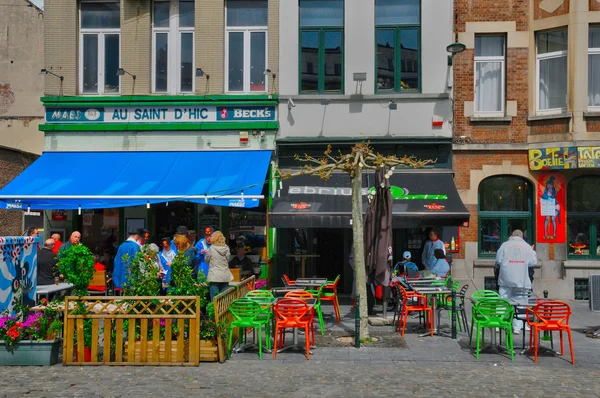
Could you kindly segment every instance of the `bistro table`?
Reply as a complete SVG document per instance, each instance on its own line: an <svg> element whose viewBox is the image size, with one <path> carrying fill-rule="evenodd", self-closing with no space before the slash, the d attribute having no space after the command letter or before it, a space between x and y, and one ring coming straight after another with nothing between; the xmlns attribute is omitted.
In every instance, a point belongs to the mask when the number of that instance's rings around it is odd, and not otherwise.
<svg viewBox="0 0 600 398"><path fill-rule="evenodd" d="M58 284L48 285L43 285L37 286L36 293L36 300L37 302L40 296L45 296L48 301L50 294L59 292L63 291L67 291L73 288L73 284L63 282Z"/></svg>
<svg viewBox="0 0 600 398"><path fill-rule="evenodd" d="M294 327L293 332L293 341L292 345L288 346L282 348L277 351L279 353L290 350L297 351L305 352L306 348L298 343L298 333L299 329ZM316 297L311 299L303 299L299 300L306 303L310 309L313 309L317 302ZM275 306L280 300L294 299L292 298L279 297L275 299L274 304ZM305 338L310 339L310 336L305 336ZM278 336L273 336L275 340Z"/></svg>
<svg viewBox="0 0 600 398"><path fill-rule="evenodd" d="M286 294L291 291L296 291L303 290L306 288L302 286L295 287L297 286L293 285L289 285L291 286L281 287L277 287L273 288L270 290L273 295L277 297L282 297Z"/></svg>
<svg viewBox="0 0 600 398"><path fill-rule="evenodd" d="M514 298L508 299L509 303L514 306L516 311L516 307L521 307L526 309L535 307L538 303L546 301L551 301L551 299L545 298L530 297L522 296L524 297ZM531 348L524 343L523 348L520 354L523 355ZM525 342L525 336L526 332L525 328L523 328L523 339ZM551 340L552 350L553 348L553 341ZM531 329L529 333L532 333ZM516 318L520 320L522 319ZM561 354L554 352L557 354Z"/></svg>
<svg viewBox="0 0 600 398"><path fill-rule="evenodd" d="M317 289L321 287L322 285L326 285L328 282L326 278L319 278L311 279L305 278L301 278L296 280L296 283L292 286L295 286L305 288L312 288Z"/></svg>
<svg viewBox="0 0 600 398"><path fill-rule="evenodd" d="M453 298L452 309L452 332L451 336L444 332L440 329L436 328L435 321L435 317L436 311L435 307L436 303L436 296L441 295L452 295L452 290L445 287L426 287L412 286L413 290L419 294L426 296L433 296L431 301L432 303L432 318L431 323L434 330L434 334L440 336L456 338L456 321L455 298ZM425 337L430 335L430 333L424 333L418 337Z"/></svg>
<svg viewBox="0 0 600 398"><path fill-rule="evenodd" d="M305 274L306 268L306 260L309 258L319 258L320 256L321 255L311 254L298 254L292 253L287 255L288 258L300 258L301 260L301 277L304 278L306 277L306 272Z"/></svg>

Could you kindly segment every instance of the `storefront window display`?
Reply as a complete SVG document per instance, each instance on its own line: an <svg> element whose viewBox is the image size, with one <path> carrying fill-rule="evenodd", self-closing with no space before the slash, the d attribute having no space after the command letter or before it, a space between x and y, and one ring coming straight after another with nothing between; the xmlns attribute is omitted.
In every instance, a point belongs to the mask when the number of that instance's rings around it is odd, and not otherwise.
<svg viewBox="0 0 600 398"><path fill-rule="evenodd" d="M597 201L592 194L600 188L600 177L592 176L575 178L569 183L567 191L567 208L568 230L568 256L572 258L600 258L600 202Z"/></svg>
<svg viewBox="0 0 600 398"><path fill-rule="evenodd" d="M533 243L532 224L532 188L529 182L517 176L497 176L488 178L482 181L479 187L479 252L481 256L494 256L500 245L510 237L513 231L517 229L522 230L526 241Z"/></svg>

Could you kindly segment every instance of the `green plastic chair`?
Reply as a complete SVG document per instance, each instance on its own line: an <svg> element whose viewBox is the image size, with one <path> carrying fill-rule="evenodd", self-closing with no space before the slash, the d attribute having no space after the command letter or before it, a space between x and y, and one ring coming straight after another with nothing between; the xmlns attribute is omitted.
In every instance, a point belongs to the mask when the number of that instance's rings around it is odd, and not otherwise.
<svg viewBox="0 0 600 398"><path fill-rule="evenodd" d="M435 281L431 283L431 286L434 287L448 286L449 282L451 279L451 275L449 272L444 279L444 280Z"/></svg>
<svg viewBox="0 0 600 398"><path fill-rule="evenodd" d="M258 303L248 298L241 298L232 302L229 308L233 316L233 320L229 327L228 352L228 359L231 355L232 341L233 332L234 328L240 328L240 338L244 335L247 328L258 329L258 336L259 358L262 359L262 326L264 325L266 329L267 340L266 338L267 350L270 346L270 317L265 317L263 311Z"/></svg>
<svg viewBox="0 0 600 398"><path fill-rule="evenodd" d="M473 308L479 300L489 298L500 298L500 296L498 292L491 290L485 290L484 289L480 290L474 291L471 297L471 302L473 303L472 312L472 319L474 319L473 310ZM469 341L471 345L472 340L472 336L471 332L469 336ZM472 327L471 330L472 331Z"/></svg>
<svg viewBox="0 0 600 398"><path fill-rule="evenodd" d="M258 303L261 308L262 316L267 317L269 322L272 323L273 319L272 305L275 299L274 295L270 291L264 290L252 290L247 293L245 297L249 298ZM270 349L270 334L267 338L267 349Z"/></svg>
<svg viewBox="0 0 600 398"><path fill-rule="evenodd" d="M477 335L476 340L476 358L479 359L480 343L480 334L482 337L482 346L483 344L484 328L491 328L493 333L496 328L506 330L506 349L511 353L511 360L514 360L514 353L512 329L512 321L514 312L514 308L507 300L500 298L484 298L477 301L473 306L473 317L471 327L471 335L472 337L474 325L476 324L476 331Z"/></svg>
<svg viewBox="0 0 600 398"><path fill-rule="evenodd" d="M451 315L451 298L452 297L448 296L445 298L445 302L443 301L439 305L440 309L441 308L445 306L447 309L448 315L448 319L452 320ZM460 287L460 281L454 281L451 285L450 290L455 292L457 294ZM456 311L456 316L458 325L461 332L463 331L463 330L458 311ZM455 297L458 298L458 296Z"/></svg>
<svg viewBox="0 0 600 398"><path fill-rule="evenodd" d="M315 303L314 310L316 311L319 321L319 326L321 334L324 335L325 329L324 324L324 320L321 305L321 297L323 293L324 285L323 285L316 289L306 289L306 291L312 294L314 298L318 299L317 300L316 305Z"/></svg>

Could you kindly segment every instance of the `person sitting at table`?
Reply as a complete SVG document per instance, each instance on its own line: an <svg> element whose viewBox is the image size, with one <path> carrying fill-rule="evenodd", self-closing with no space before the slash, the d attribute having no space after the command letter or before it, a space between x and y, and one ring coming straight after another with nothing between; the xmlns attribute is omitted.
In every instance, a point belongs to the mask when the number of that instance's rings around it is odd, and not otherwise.
<svg viewBox="0 0 600 398"><path fill-rule="evenodd" d="M104 271L106 270L104 265L100 262L100 255L96 254L94 254L94 268L95 272L99 272ZM102 291L102 292L106 290L106 286L102 286L98 285L94 286L95 285L89 285L87 290L98 291Z"/></svg>
<svg viewBox="0 0 600 398"><path fill-rule="evenodd" d="M394 277L415 278L419 278L420 274L417 265L411 261L412 257L410 251L405 251L403 254L403 262L398 262L394 268L394 272L393 273Z"/></svg>
<svg viewBox="0 0 600 398"><path fill-rule="evenodd" d="M441 277L445 277L450 270L450 266L442 249L435 249L434 254L436 261L430 269L431 272L437 276Z"/></svg>
<svg viewBox="0 0 600 398"><path fill-rule="evenodd" d="M238 242L236 249L236 255L230 260L229 265L230 268L241 268L241 276L249 276L252 274L254 265L251 259L246 256L245 250L245 246L243 242Z"/></svg>
<svg viewBox="0 0 600 398"><path fill-rule="evenodd" d="M46 240L42 249L37 253L37 285L39 286L55 284L55 279L58 275L57 262L56 256L53 251L55 243L54 239L51 238Z"/></svg>

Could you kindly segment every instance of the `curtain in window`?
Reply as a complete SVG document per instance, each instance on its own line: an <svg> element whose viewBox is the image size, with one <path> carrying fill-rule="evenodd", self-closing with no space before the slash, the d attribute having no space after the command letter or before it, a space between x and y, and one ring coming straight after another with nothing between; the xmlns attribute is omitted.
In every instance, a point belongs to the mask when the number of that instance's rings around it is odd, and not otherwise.
<svg viewBox="0 0 600 398"><path fill-rule="evenodd" d="M500 112L502 109L501 97L502 89L502 62L490 62L480 61L476 63L476 68L475 72L476 76L476 110L480 112Z"/></svg>
<svg viewBox="0 0 600 398"><path fill-rule="evenodd" d="M589 54L588 73L588 88L589 106L600 106L600 54Z"/></svg>
<svg viewBox="0 0 600 398"><path fill-rule="evenodd" d="M559 56L554 58L542 59L539 62L539 110L547 109L566 108L567 92L567 56Z"/></svg>

